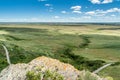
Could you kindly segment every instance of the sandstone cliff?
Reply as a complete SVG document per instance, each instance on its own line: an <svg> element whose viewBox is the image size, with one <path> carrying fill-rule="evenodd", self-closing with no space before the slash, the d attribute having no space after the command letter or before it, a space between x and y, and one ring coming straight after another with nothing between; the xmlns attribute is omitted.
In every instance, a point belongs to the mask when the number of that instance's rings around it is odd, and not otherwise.
<svg viewBox="0 0 120 80"><path fill-rule="evenodd" d="M34 70L39 67L40 68L41 68L43 72L46 70L54 71L58 73L64 77L64 80L66 80L91 80L86 78L86 79L85 78L86 76L85 71L80 71L74 68L72 65L63 63L58 60L54 59L53 59L46 57L42 56L44 57L39 57L33 60L27 64L23 63L13 64L4 69L0 74L0 80L27 80L26 77L27 72L30 71ZM94 80L108 80L107 78L105 79L106 78L101 78L95 74L91 73L90 74L89 76L97 78ZM50 80L49 78L48 80Z"/></svg>

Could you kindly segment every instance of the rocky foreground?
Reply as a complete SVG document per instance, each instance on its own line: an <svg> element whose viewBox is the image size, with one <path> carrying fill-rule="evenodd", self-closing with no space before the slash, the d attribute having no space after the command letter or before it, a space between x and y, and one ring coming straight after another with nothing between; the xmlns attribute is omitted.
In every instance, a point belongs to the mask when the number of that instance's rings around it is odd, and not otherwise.
<svg viewBox="0 0 120 80"><path fill-rule="evenodd" d="M54 59L53 59L46 57L42 56L44 57L39 57L33 60L27 64L23 63L15 64L13 64L4 69L0 74L0 80L29 80L26 77L26 75L28 71L37 70L37 68L40 68L43 73L46 70L54 71L59 74L62 75L64 80L110 80L107 78L101 78L95 74L91 73L89 75L85 73L87 72L85 71L80 71L74 68L72 65L63 63L58 60ZM38 80L44 80L46 79L41 78ZM46 80L52 80L50 78ZM94 78L96 79L93 79Z"/></svg>

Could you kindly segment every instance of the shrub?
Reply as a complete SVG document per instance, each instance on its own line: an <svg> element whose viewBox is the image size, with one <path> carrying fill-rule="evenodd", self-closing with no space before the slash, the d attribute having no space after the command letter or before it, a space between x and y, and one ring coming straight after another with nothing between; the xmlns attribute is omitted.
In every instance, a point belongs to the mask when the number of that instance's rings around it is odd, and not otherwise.
<svg viewBox="0 0 120 80"><path fill-rule="evenodd" d="M120 62L115 62L115 63L110 66L113 66L120 65Z"/></svg>
<svg viewBox="0 0 120 80"><path fill-rule="evenodd" d="M30 80L40 80L41 76L42 78L41 73L37 73L37 74L33 71L28 71L26 75L28 77L25 79Z"/></svg>
<svg viewBox="0 0 120 80"><path fill-rule="evenodd" d="M83 71L79 76L77 80L113 80L113 78L111 77L101 78L95 74L93 74L88 71Z"/></svg>
<svg viewBox="0 0 120 80"><path fill-rule="evenodd" d="M46 80L64 80L64 78L59 74L55 72L52 72L48 70L46 70L44 74L44 77L42 77Z"/></svg>
<svg viewBox="0 0 120 80"><path fill-rule="evenodd" d="M63 76L62 76L56 72L50 71L51 70L41 71L41 69L36 69L38 70L28 71L26 75L26 80L64 80Z"/></svg>
<svg viewBox="0 0 120 80"><path fill-rule="evenodd" d="M75 55L73 52L73 49L76 47L70 46L65 46L65 47L58 50L57 53L56 58L62 61L62 62L69 63L73 65L78 69L81 70L85 69L86 70L93 71L104 65L105 61L99 60L90 60L87 58L83 57L79 55Z"/></svg>
<svg viewBox="0 0 120 80"><path fill-rule="evenodd" d="M83 80L98 80L98 77L96 76L91 75L91 73L87 71L84 76L83 74L81 77L85 79Z"/></svg>

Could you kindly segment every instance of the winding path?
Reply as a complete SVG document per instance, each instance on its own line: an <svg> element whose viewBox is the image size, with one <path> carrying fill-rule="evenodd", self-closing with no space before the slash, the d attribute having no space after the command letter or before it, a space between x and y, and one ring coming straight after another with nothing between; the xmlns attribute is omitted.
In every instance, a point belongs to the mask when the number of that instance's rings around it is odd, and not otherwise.
<svg viewBox="0 0 120 80"><path fill-rule="evenodd" d="M96 74L105 68L113 64L114 63L111 63L107 64L101 67L94 71L92 72Z"/></svg>
<svg viewBox="0 0 120 80"><path fill-rule="evenodd" d="M3 47L5 51L8 64L11 65L9 54L9 53L5 45L2 44Z"/></svg>

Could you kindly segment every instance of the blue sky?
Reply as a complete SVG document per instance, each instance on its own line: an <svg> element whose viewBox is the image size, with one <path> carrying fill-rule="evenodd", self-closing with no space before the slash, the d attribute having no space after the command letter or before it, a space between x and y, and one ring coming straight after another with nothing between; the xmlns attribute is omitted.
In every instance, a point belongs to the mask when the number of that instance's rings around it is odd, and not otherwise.
<svg viewBox="0 0 120 80"><path fill-rule="evenodd" d="M0 0L0 22L120 22L120 0Z"/></svg>

